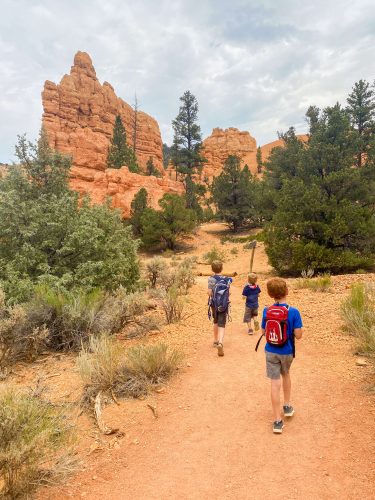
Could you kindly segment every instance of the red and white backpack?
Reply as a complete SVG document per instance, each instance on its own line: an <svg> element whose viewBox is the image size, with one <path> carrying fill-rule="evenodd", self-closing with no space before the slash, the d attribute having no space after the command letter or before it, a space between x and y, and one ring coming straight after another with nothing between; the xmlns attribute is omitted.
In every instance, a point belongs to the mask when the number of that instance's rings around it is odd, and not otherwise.
<svg viewBox="0 0 375 500"><path fill-rule="evenodd" d="M277 346L283 346L287 342L288 338L288 320L289 306L274 305L267 308L266 314L265 335L267 343Z"/></svg>

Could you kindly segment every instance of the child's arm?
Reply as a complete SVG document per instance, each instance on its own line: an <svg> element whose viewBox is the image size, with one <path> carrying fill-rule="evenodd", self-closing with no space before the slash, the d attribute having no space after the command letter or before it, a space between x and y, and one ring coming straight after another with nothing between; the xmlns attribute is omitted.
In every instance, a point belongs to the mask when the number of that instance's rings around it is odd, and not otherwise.
<svg viewBox="0 0 375 500"><path fill-rule="evenodd" d="M294 330L294 334L295 338L299 339L302 338L303 330L302 328L295 328Z"/></svg>

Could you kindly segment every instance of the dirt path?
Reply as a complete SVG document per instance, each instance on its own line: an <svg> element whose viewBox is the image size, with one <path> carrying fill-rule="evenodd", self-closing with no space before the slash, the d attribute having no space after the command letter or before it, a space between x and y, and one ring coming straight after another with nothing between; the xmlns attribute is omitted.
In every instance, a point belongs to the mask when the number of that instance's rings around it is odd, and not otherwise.
<svg viewBox="0 0 375 500"><path fill-rule="evenodd" d="M247 336L241 323L242 307L241 291L244 277L239 277L234 284L232 294L232 322L227 330L224 358L219 358L211 345L211 336L197 335L195 343L185 346L188 353L187 366L164 392L153 396L160 417L155 420L143 404L133 423L126 444L90 462L88 469L73 480L71 485L45 495L44 498L131 499L296 499L374 499L375 459L373 438L375 434L374 400L365 390L366 367L357 367L350 351L350 340L341 337L337 307L352 277L335 278L335 294L314 294L301 290L291 291L290 302L300 308L305 319L306 336L297 346L297 357L292 369L294 418L286 424L283 435L273 435L271 429L272 418L269 399L269 385L264 375L265 365L263 352L254 353L256 338ZM263 250L258 250L256 267L263 290L269 269ZM203 331L209 327L204 306L196 309L194 324ZM246 271L249 254L242 254L227 265ZM206 279L200 277L193 296L204 299ZM202 229L201 235L211 244L213 237ZM261 306L269 301L263 292Z"/></svg>

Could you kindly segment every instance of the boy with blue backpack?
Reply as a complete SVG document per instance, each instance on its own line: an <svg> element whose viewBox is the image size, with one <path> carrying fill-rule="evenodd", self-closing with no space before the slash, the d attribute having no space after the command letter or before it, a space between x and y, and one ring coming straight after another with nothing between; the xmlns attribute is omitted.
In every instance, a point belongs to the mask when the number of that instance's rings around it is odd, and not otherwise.
<svg viewBox="0 0 375 500"><path fill-rule="evenodd" d="M289 371L295 355L295 338L300 339L302 336L302 321L300 313L297 309L288 305L286 301L288 293L287 283L282 278L273 278L267 282L267 291L269 296L276 301L273 305L265 308L263 312L262 325L262 335L258 341L255 349L257 350L261 339L264 335L266 339L265 353L266 351L266 365L267 377L271 379L271 399L274 416L273 428L273 432L278 434L282 433L284 425L281 415L281 404L280 400L281 386L283 387L284 400L283 409L284 417L292 417L294 413L294 408L290 405L291 387L291 380Z"/></svg>
<svg viewBox="0 0 375 500"><path fill-rule="evenodd" d="M212 270L214 274L208 278L208 293L209 297L208 304L209 308L208 313L209 319L213 318L214 326L213 330L214 334L214 339L213 346L218 348L218 356L224 356L223 343L227 318L229 310L229 291L232 278L219 274L222 272L223 266L222 262L218 261L214 261L211 266Z"/></svg>

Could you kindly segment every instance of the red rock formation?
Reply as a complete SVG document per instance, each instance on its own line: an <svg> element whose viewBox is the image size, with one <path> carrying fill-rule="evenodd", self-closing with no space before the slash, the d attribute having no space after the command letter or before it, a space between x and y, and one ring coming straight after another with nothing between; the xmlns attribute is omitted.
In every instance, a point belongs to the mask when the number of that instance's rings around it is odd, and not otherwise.
<svg viewBox="0 0 375 500"><path fill-rule="evenodd" d="M261 145L262 158L262 162L266 161L275 147L284 147L284 142L279 139L269 143L262 146ZM298 139L303 142L307 142L308 138L308 135L302 134L297 136Z"/></svg>
<svg viewBox="0 0 375 500"><path fill-rule="evenodd" d="M241 131L236 128L229 128L224 130L219 128L214 128L211 135L203 141L203 145L202 154L207 160L202 173L202 178L207 177L211 180L215 176L219 175L222 170L224 162L229 155L236 155L240 157L242 166L247 165L254 174L256 171L256 140L246 131Z"/></svg>
<svg viewBox="0 0 375 500"><path fill-rule="evenodd" d="M44 112L43 117L43 124L47 131L52 146L60 151L72 154L73 158L73 165L98 170L105 170L108 146L113 133L113 127L116 115L120 115L126 130L128 143L132 143L134 124L134 112L131 106L116 96L113 87L105 81L102 86L97 78L96 73L89 55L83 52L77 52L69 75L65 75L58 85L46 80L42 96ZM154 165L163 173L162 158L162 142L158 124L154 118L139 110L138 115L136 154L140 166L144 168L149 157L153 157Z"/></svg>
<svg viewBox="0 0 375 500"><path fill-rule="evenodd" d="M160 178L152 176L145 176L140 174L130 173L126 166L119 169L107 169L104 171L96 171L92 169L77 167L73 167L71 184L73 189L84 195L89 194L93 203L101 204L110 196L112 200L112 206L116 208L120 208L124 217L127 218L130 214L130 205L136 193L143 187L148 191L150 206L156 209L160 208L158 202L166 192L181 195L184 191L182 183L171 180L166 177Z"/></svg>
<svg viewBox="0 0 375 500"><path fill-rule="evenodd" d="M128 143L131 144L133 135L134 112L131 106L116 96L113 87L105 81L103 85L97 80L96 73L89 55L83 52L77 52L69 75L65 75L59 85L46 80L42 94L43 108L43 124L47 132L51 146L61 152L72 154L71 187L83 194L88 194L94 202L100 203L108 196L112 197L114 206L121 208L125 217L129 215L131 201L135 193L142 187L148 189L153 206L157 207L158 200L167 192L183 193L182 183L165 178L159 179L152 176L146 176L130 173L126 167L118 170L106 169L106 158L116 116L120 115L126 130ZM162 160L162 141L157 121L140 110L137 116L137 131L136 154L140 168L145 168L147 161L151 156L156 167L165 175Z"/></svg>

